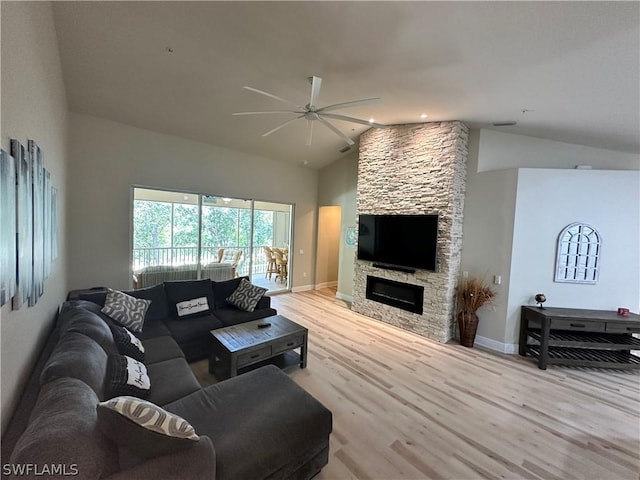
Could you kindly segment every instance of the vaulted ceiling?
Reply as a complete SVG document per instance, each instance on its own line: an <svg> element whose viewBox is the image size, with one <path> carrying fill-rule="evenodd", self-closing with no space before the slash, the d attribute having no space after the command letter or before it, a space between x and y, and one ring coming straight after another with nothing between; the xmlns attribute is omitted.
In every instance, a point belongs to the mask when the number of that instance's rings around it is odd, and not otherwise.
<svg viewBox="0 0 640 480"><path fill-rule="evenodd" d="M460 120L472 127L493 128L508 132L607 149L640 153L640 2L164 2L52 2L70 110L139 127L293 163L318 168L340 158L345 142L323 125L315 125L312 146L306 146L306 121L300 120L265 137L261 135L295 115L289 114L233 116L234 112L282 109L286 104L242 88L248 85L305 106L309 100L309 76L323 77L319 106L370 97L382 97L380 103L335 112L388 124ZM368 126L333 120L335 127L355 140ZM518 122L514 126L494 127L494 122Z"/></svg>

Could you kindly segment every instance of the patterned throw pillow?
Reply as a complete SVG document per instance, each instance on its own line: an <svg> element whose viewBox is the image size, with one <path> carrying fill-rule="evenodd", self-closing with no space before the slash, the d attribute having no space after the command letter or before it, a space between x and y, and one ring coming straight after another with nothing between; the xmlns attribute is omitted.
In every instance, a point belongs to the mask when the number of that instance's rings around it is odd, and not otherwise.
<svg viewBox="0 0 640 480"><path fill-rule="evenodd" d="M142 458L151 458L192 446L200 439L194 429L186 420L161 408L153 403L130 396L121 396L97 404L98 424L105 435L115 442L118 446L127 448Z"/></svg>
<svg viewBox="0 0 640 480"><path fill-rule="evenodd" d="M244 311L253 312L256 306L260 300L267 291L267 289L254 285L245 279L243 279L240 283L237 288L226 300L229 303Z"/></svg>
<svg viewBox="0 0 640 480"><path fill-rule="evenodd" d="M141 332L143 326L145 315L151 303L151 300L138 299L119 291L112 290L110 289L106 297L104 306L100 311L107 315L122 325L135 332Z"/></svg>
<svg viewBox="0 0 640 480"><path fill-rule="evenodd" d="M144 347L141 341L125 327L115 325L111 325L111 329L114 340L120 354L128 356L140 362L144 361Z"/></svg>
<svg viewBox="0 0 640 480"><path fill-rule="evenodd" d="M142 363L130 357L123 355L110 355L107 364L107 391L111 397L126 395L142 398L146 398L150 392L150 381L147 371L146 366Z"/></svg>

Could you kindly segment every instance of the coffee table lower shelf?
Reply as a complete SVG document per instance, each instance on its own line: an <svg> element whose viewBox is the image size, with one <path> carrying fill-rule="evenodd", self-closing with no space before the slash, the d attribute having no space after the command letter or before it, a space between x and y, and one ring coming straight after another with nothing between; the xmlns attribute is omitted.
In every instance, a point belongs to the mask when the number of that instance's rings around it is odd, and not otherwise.
<svg viewBox="0 0 640 480"><path fill-rule="evenodd" d="M282 353L278 355L253 364L240 367L237 371L237 375L240 375L266 365L274 365L281 369L285 370L293 367L300 368L301 360L300 354L293 350ZM229 365L219 359L216 359L215 363L209 362L209 372L219 380L227 379L230 376Z"/></svg>

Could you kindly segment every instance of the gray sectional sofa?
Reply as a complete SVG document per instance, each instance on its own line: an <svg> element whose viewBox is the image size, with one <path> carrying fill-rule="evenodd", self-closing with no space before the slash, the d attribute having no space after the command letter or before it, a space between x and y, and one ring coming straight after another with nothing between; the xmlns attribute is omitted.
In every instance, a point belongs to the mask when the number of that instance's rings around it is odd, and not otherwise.
<svg viewBox="0 0 640 480"><path fill-rule="evenodd" d="M61 478L71 475L88 479L308 479L317 474L328 461L329 438L332 428L332 413L275 366L266 366L204 388L199 384L185 357L185 348L197 357L201 352L192 338L174 324L164 310L170 303L159 305L155 296L148 310L140 336L144 349L144 362L150 383L146 400L190 423L199 439L175 447L160 435L138 442L127 431L140 428L133 424L124 431L98 415L98 404L115 396L110 361L121 354L112 323L101 314L99 305L89 300L69 300L62 305L56 323L29 379L22 398L2 439L2 476L28 478ZM203 330L214 323L231 324L249 317L218 304L214 320L185 319ZM156 442L162 453L151 454ZM154 297L158 291L141 294Z"/></svg>

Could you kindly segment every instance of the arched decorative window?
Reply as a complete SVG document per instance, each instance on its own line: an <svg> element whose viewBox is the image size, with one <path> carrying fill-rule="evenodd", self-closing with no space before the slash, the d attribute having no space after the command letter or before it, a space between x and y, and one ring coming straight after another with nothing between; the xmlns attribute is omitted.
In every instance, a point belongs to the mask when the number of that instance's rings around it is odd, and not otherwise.
<svg viewBox="0 0 640 480"><path fill-rule="evenodd" d="M589 225L581 223L573 223L563 229L558 238L555 278L556 282L595 284L598 279L601 250L601 238L596 229Z"/></svg>

